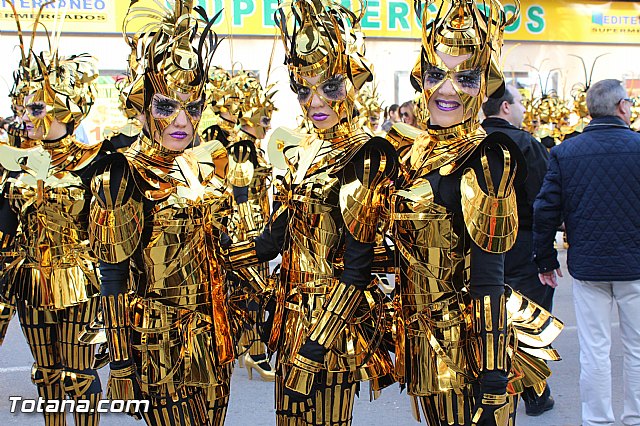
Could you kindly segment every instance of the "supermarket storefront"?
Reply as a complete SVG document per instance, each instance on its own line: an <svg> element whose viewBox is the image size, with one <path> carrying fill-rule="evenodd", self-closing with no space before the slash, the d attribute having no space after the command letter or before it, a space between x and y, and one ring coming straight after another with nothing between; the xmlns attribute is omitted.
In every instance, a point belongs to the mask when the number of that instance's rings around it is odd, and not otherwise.
<svg viewBox="0 0 640 426"><path fill-rule="evenodd" d="M505 73L525 84L536 84L539 74L532 68L538 68L543 81L552 72L547 88L568 93L573 84L585 81L581 60L570 55L582 56L589 69L596 56L607 54L598 61L593 78L623 78L633 82L640 77L640 5L636 2L620 2L549 0L521 0L521 17L506 31L503 58ZM387 105L409 99L413 95L407 76L418 54L420 46L420 26L411 0L368 0L368 7L362 23L367 39L367 55L374 64L380 92ZM100 69L106 76L124 71L127 48L121 37L122 23L130 0L59 0L58 4L64 9L64 14L53 6L46 7L42 21L49 29L62 28L63 34L60 44L61 54L87 52L97 57ZM231 69L233 63L240 63L247 69L256 70L264 80L269 65L275 32L273 17L278 0L198 0L212 17L218 9L223 11L215 26L216 33L227 37L218 50L214 63ZM0 53L4 59L0 72L0 115L9 115L8 101L4 101L12 81L12 66L19 58L13 13L8 3L0 0ZM283 55L280 43L276 43L271 81L282 80L277 102L280 110L274 118L274 125L290 124L297 111L295 98L289 93L286 70L281 66ZM25 32L30 32L33 15L42 0L16 0L15 4ZM117 116L109 112L112 104L102 100L92 115L94 135L99 135L104 121L117 120ZM109 78L103 78L101 88L101 97L113 96ZM44 37L39 37L36 48L42 49L46 46ZM514 11L513 2L504 1L507 12ZM430 11L435 12L437 8L432 4ZM350 0L344 0L343 4L350 5Z"/></svg>

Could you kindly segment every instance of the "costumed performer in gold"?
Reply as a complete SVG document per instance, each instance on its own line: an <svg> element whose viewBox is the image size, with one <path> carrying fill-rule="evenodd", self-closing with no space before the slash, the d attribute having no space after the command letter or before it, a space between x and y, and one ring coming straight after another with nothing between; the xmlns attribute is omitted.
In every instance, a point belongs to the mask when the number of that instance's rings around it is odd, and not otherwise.
<svg viewBox="0 0 640 426"><path fill-rule="evenodd" d="M168 9L156 2L132 2L127 13L123 32L130 45L136 49L136 66L126 91L126 106L140 111L143 130L131 147L102 161L92 183L95 198L90 211L90 243L100 260L102 309L109 347L111 373L107 395L113 399L145 399L150 401L149 410L140 414L149 425L220 425L224 423L229 392L230 367L235 355L230 333L219 244L231 203L224 182L226 170L226 151L219 142L212 141L190 149L205 102L204 88L210 63L219 41L210 28L217 17L209 19L202 7L193 7L193 2L177 0ZM146 24L132 36L127 35L127 27L141 18Z"/></svg>
<svg viewBox="0 0 640 426"><path fill-rule="evenodd" d="M88 246L87 218L91 193L89 187L93 165L107 148L101 145L87 146L77 141L72 134L89 112L95 97L94 81L98 74L92 57L85 54L63 57L57 53L60 33L47 35L52 51L36 53L32 48L41 11L50 2L43 5L36 16L30 47L25 50L21 25L17 22L22 56L17 73L13 94L16 102L22 98L23 124L21 148L1 146L0 162L8 173L2 183L2 198L0 202L0 236L4 250L12 246L14 260L2 270L3 282L0 294L5 301L14 301L21 326L35 361L32 371L32 380L44 400L63 400L66 394L86 410L75 410L74 416L76 425L94 425L99 423L99 413L94 411L101 397L101 383L93 366L95 346L78 342L78 336L95 316L99 307L97 260ZM44 411L45 425L66 425L65 412Z"/></svg>
<svg viewBox="0 0 640 426"><path fill-rule="evenodd" d="M390 356L381 341L385 331L384 298L371 274L373 254L386 188L396 171L396 153L385 139L368 136L359 124L354 109L356 93L366 81L372 80L372 70L363 55L363 38L358 26L364 12L361 2L358 15L334 1L307 0L282 3L275 16L284 44L291 88L297 95L305 116L313 125L313 132L295 143L280 146L289 170L279 186L273 215L260 237L230 247L230 262L233 269L260 264L282 254L280 282L276 285L276 297L270 348L277 351L276 368L276 425L351 425L354 399L361 381L369 380L373 394L392 383Z"/></svg>
<svg viewBox="0 0 640 426"><path fill-rule="evenodd" d="M234 188L234 193L242 193L234 201L234 212L231 221L229 234L233 242L244 241L260 235L271 212L271 201L269 197L272 179L272 167L266 160L261 143L270 128L272 114L276 110L273 100L274 91L272 85L263 88L258 78L249 71L239 70L228 80L228 91L236 106L226 108L233 111L237 124L228 136L228 148L229 158L228 181ZM266 348L258 331L265 319L259 305L262 305L260 296L269 279L269 262L263 262L252 269L253 274L244 274L244 279L250 281L249 291L245 295L247 311L249 316L244 332L239 342L239 349L247 352L241 358L251 380L253 370L257 371L264 381L275 381L275 371L267 359Z"/></svg>
<svg viewBox="0 0 640 426"><path fill-rule="evenodd" d="M517 15L507 16L500 1L487 1L485 12L481 12L473 0L440 1L435 17L427 15L427 2L415 1L416 13L422 13L422 51L412 74L413 85L421 92L429 113L428 129L417 136L401 159L403 170L391 202L391 217L398 261L396 334L396 374L412 399L415 419L420 420L420 410L429 425L514 425L517 395L525 385L544 390L544 380L551 373L542 359L560 359L548 345L559 332L562 324L541 308L506 288L504 282L504 254L515 242L518 224L514 181L521 178L521 154L512 140L502 133L494 133L487 137L478 120L478 112L485 98L504 89L504 78L498 66L504 29ZM397 140L401 134L393 129L388 133Z"/></svg>
<svg viewBox="0 0 640 426"><path fill-rule="evenodd" d="M369 132L375 135L380 135L384 136L384 132L380 128L380 118L383 111L382 102L379 96L376 85L370 83L364 86L358 93L356 101L356 106L361 116L362 125L367 127Z"/></svg>

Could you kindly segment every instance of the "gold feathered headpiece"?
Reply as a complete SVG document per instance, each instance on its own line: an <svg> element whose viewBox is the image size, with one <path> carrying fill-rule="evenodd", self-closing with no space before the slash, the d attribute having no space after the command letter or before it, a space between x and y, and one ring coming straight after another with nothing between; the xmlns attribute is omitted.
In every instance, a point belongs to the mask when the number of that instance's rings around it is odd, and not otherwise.
<svg viewBox="0 0 640 426"><path fill-rule="evenodd" d="M57 49L57 42L60 36L59 32L51 35L45 30L49 43L50 50L37 53L33 50L36 30L40 23L40 17L44 8L55 1L50 1L41 5L35 19L29 49L25 48L22 29L18 18L18 14L12 1L7 0L13 11L17 27L21 53L21 58L18 69L14 75L14 85L10 94L14 108L20 108L19 104L23 104L26 96L34 95L29 102L43 102L46 106L46 113L44 117L30 117L35 127L43 127L45 139L54 119L72 126L74 131L83 119L87 116L95 99L95 88L94 81L98 75L94 59L87 54L82 54L65 57L59 55Z"/></svg>
<svg viewBox="0 0 640 426"><path fill-rule="evenodd" d="M164 2L154 1L146 6L140 0L132 0L123 25L123 34L127 43L132 48L129 60L129 83L123 93L127 107L132 108L144 114L152 136L162 132L175 119L175 114L170 117L159 119L152 117L150 110L154 94L158 93L178 101L178 94L189 94L188 99L181 104L204 101L204 91L213 54L219 44L217 36L211 28L219 13L210 20L202 6L193 6L193 0L178 0L166 2L173 7L166 7ZM128 26L139 20L147 22L133 36L129 35ZM186 111L195 129L201 117L192 116Z"/></svg>

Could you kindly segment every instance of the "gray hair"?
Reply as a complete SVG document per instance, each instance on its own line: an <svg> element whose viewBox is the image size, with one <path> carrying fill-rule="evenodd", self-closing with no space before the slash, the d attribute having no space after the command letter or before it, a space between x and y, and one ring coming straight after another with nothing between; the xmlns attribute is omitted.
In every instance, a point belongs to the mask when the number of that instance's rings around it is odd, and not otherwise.
<svg viewBox="0 0 640 426"><path fill-rule="evenodd" d="M622 85L622 81L615 79L605 79L595 83L588 89L586 99L587 107L592 118L607 116L615 116L617 113L617 106L622 99L627 97L626 91Z"/></svg>

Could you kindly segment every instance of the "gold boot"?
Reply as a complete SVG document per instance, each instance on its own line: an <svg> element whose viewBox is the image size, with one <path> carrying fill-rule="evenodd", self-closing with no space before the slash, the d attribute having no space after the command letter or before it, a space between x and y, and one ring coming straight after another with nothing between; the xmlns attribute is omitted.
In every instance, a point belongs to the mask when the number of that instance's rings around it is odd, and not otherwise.
<svg viewBox="0 0 640 426"><path fill-rule="evenodd" d="M248 374L249 379L252 380L253 375L252 370L255 369L262 379L264 381L270 382L275 381L275 371L266 358L258 361L255 361L248 352L244 357L244 364Z"/></svg>

